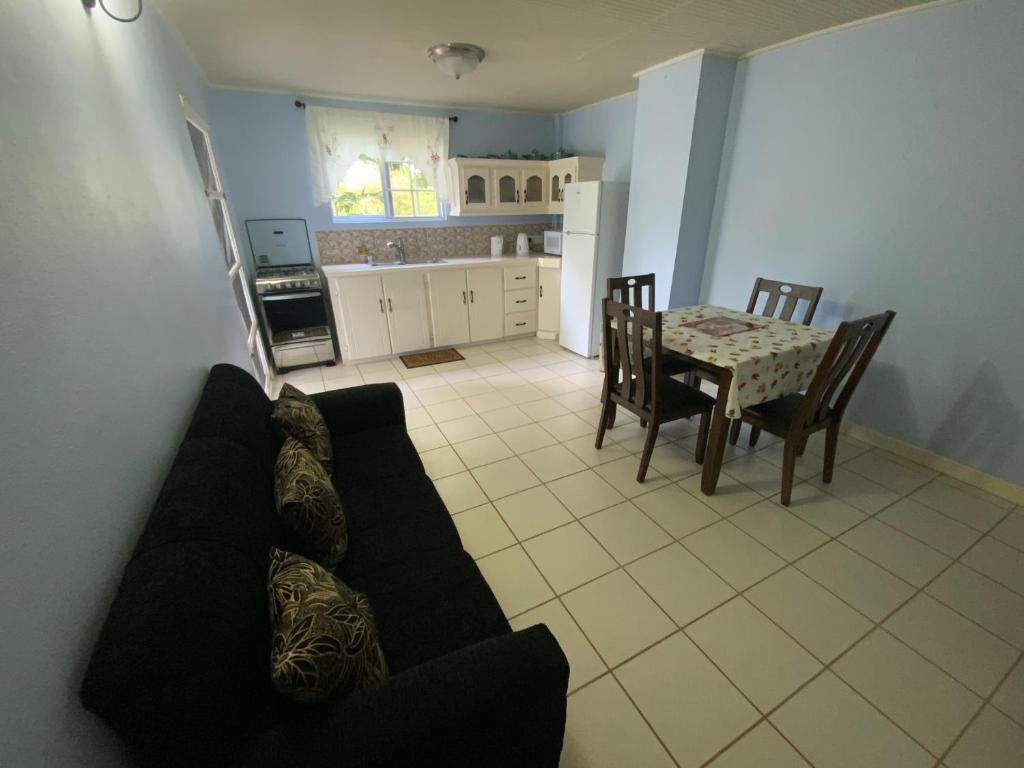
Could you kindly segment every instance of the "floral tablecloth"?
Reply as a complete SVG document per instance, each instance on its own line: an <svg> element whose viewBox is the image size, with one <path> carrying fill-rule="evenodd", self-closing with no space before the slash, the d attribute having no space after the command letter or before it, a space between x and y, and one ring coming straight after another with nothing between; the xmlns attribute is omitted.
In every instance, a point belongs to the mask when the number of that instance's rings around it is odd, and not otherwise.
<svg viewBox="0 0 1024 768"><path fill-rule="evenodd" d="M717 367L729 369L733 377L726 404L726 418L739 417L741 409L806 389L832 338L832 332L781 320L767 318L731 309L709 305L697 305L689 307L664 311L662 325L662 347ZM720 336L715 336L685 324L719 318L754 324L755 328ZM726 324L712 322L705 325L711 330Z"/></svg>

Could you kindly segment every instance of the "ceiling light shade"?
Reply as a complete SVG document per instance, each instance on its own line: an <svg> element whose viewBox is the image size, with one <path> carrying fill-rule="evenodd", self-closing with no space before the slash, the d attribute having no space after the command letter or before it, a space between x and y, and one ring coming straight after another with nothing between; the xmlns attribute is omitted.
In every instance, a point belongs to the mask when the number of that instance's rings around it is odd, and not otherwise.
<svg viewBox="0 0 1024 768"><path fill-rule="evenodd" d="M481 47L466 43L445 43L430 47L427 52L430 59L443 71L457 80L474 70L485 57L485 52Z"/></svg>

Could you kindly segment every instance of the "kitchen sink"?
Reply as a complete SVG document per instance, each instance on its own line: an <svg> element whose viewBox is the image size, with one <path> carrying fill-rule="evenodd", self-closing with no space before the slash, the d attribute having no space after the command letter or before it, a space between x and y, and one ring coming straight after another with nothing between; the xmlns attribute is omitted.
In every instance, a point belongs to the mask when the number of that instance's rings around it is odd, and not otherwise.
<svg viewBox="0 0 1024 768"><path fill-rule="evenodd" d="M368 265L372 267L407 267L434 264L442 264L447 263L447 259L430 259L401 263L403 262L373 262Z"/></svg>

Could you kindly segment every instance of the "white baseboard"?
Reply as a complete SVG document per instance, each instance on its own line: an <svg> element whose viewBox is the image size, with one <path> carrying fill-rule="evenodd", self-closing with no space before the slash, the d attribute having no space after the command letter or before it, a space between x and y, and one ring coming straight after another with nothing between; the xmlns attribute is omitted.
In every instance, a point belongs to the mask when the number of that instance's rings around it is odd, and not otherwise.
<svg viewBox="0 0 1024 768"><path fill-rule="evenodd" d="M854 423L847 419L843 423L842 432L853 438L885 450L952 477L986 492L1017 504L1024 504L1024 487L1012 482L957 462L951 459L905 441L886 435L871 428Z"/></svg>

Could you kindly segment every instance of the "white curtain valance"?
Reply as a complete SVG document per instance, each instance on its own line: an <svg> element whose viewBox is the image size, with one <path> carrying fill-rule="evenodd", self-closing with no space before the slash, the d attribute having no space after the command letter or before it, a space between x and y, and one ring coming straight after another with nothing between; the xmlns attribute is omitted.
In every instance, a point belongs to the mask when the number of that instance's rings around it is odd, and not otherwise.
<svg viewBox="0 0 1024 768"><path fill-rule="evenodd" d="M449 200L445 164L448 157L449 123L447 118L320 107L309 105L305 111L313 185L314 201L316 205L328 203L348 170L363 154L386 162L407 160L424 173L442 200Z"/></svg>

